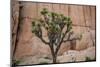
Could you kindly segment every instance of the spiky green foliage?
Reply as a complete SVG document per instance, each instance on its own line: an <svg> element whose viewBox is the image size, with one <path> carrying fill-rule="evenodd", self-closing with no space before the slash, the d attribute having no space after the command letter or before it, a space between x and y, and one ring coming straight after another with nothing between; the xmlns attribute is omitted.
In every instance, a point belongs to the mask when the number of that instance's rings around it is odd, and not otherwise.
<svg viewBox="0 0 100 67"><path fill-rule="evenodd" d="M70 39L71 34L72 36L72 30L71 32L72 28L72 21L70 17L68 16L64 16L63 14L59 14L54 12L50 12L45 8L40 12L42 16L43 17L39 19L32 22L32 33L33 33L38 37L46 44L50 47L52 56L53 56L53 63L56 63L56 59L58 51L60 47L63 42L69 41L75 39L73 40L78 39L80 38L76 38ZM48 42L43 39L42 32L42 27L45 28L46 32L47 30L47 35L49 42ZM66 35L67 37L67 38L65 41L64 39ZM56 46L55 48L53 47Z"/></svg>

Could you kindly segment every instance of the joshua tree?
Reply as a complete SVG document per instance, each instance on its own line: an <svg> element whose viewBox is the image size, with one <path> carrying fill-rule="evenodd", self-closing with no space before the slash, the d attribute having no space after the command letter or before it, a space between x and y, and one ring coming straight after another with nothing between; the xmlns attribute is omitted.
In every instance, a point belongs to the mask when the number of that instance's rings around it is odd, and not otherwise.
<svg viewBox="0 0 100 67"><path fill-rule="evenodd" d="M58 50L59 52L60 47L64 41L65 42L75 40L80 40L81 38L81 36L77 37L71 38L71 35L74 33L71 31L72 27L72 22L70 18L71 17L65 16L62 14L58 14L54 12L49 12L45 7L41 12L42 18L41 18L37 20L33 20L32 25L32 33L34 33L37 37L41 39L43 43L44 43L50 47L51 52L53 60L53 63L58 63L56 61ZM43 35L43 27L47 32L48 41L47 41L44 39L42 33Z"/></svg>

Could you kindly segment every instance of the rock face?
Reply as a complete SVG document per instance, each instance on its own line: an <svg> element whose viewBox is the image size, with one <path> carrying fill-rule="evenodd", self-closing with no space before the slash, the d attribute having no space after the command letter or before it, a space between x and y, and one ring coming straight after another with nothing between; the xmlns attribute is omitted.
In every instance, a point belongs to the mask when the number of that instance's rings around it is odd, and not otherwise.
<svg viewBox="0 0 100 67"><path fill-rule="evenodd" d="M76 62L85 61L89 61L85 59L87 58L87 57L92 60L95 60L95 56L96 58L95 53L95 47L89 47L91 48L87 48L86 50L79 51L73 50L69 50L69 51L64 53L62 56L58 56L57 58L58 62Z"/></svg>
<svg viewBox="0 0 100 67"><path fill-rule="evenodd" d="M11 53L12 55L10 56L13 56L15 51L15 47L17 35L18 24L19 22L18 23L19 13L19 2L16 0L11 0L11 30L12 34L11 32L12 36L12 40L11 42L12 46L12 50Z"/></svg>
<svg viewBox="0 0 100 67"><path fill-rule="evenodd" d="M31 64L31 63L33 64L42 63L41 61L47 62L51 63L52 62L52 58L51 53L49 46L45 44L38 38L33 34L32 33L31 27L32 21L34 18L37 19L39 15L40 18L39 10L38 12L39 9L40 11L39 5L41 5L41 7L41 10L44 6L48 6L46 5L42 5L41 4L41 3L24 3L24 2L19 6L21 6L20 10L20 14L19 18L21 18L18 31L17 41L16 46L17 44L15 55L15 59L18 59L23 61L22 65L23 64ZM78 10L75 9L75 12L74 9L72 6L73 5L69 5L71 9L71 13L73 13L68 15L71 16L73 23L77 25L73 25L73 31L76 32L74 33L79 35L82 34L82 38L79 42L78 40L73 42L74 43L70 42L62 43L61 47L58 53L57 61L60 62L72 62L81 61L85 61L86 57L88 57L92 59L96 58L95 57L95 31L94 27L91 28L91 26L94 26L94 25L90 25L90 27L88 27L85 23L84 19L87 17L84 18L83 15L83 11L82 6L78 7L79 6L75 6ZM45 40L47 40L47 37L46 32L44 29L43 35ZM47 57L51 59L46 59L43 57ZM92 8L92 10L93 10L92 6L88 6ZM67 5L66 10L68 7ZM94 17L96 16L94 15L93 15ZM37 7L39 8L38 10ZM59 6L58 8L60 9ZM51 10L53 11L52 8ZM78 14L79 11L80 13ZM81 15L81 20L80 18ZM81 10L82 12L80 12ZM82 15L80 14L82 13ZM77 22L78 20L78 24ZM95 9L94 10L95 12ZM74 21L75 20L77 21ZM94 22L95 24L95 21ZM91 21L90 23L91 24Z"/></svg>
<svg viewBox="0 0 100 67"><path fill-rule="evenodd" d="M84 32L82 35L82 39L81 40L76 42L77 43L76 48L76 50L82 50L95 45L93 45L93 40L95 40L94 37L93 39L91 34L92 34L91 32ZM94 36L95 36L95 35L92 35ZM94 34L96 33L93 33Z"/></svg>
<svg viewBox="0 0 100 67"><path fill-rule="evenodd" d="M20 64L19 65L34 64L43 64L52 63L52 59L44 57L34 56L27 56L29 57L25 57L21 58Z"/></svg>
<svg viewBox="0 0 100 67"><path fill-rule="evenodd" d="M92 61L96 60L95 57L96 59L95 52L95 47L90 47L84 50L79 51L73 50L69 50L66 52L63 53L65 54L58 56L57 57L57 61L58 63L69 62L74 62L87 61ZM37 55L39 56L32 56L24 57L21 59L21 63L18 65L32 64L43 64L52 63L52 58L51 58L47 56L41 56ZM88 58L90 59L87 59Z"/></svg>

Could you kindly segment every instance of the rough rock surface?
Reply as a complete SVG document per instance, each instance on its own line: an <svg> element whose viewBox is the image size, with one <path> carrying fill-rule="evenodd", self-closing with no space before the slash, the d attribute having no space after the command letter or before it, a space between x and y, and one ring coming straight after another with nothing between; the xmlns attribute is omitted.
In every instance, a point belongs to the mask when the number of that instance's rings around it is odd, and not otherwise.
<svg viewBox="0 0 100 67"><path fill-rule="evenodd" d="M95 47L90 47L84 50L79 51L73 50L69 50L69 51L64 53L62 56L58 56L57 60L59 61L57 62L71 62L84 61L88 61L86 59L87 57L91 59L91 60L95 60L95 56L96 58L95 53Z"/></svg>
<svg viewBox="0 0 100 67"><path fill-rule="evenodd" d="M87 61L91 61L96 60L95 57L96 57L95 54L95 47L90 47L84 50L79 51L73 50L68 50L68 51L63 53L63 55L57 57L57 61L58 63L69 62L74 62ZM37 64L48 63L52 63L52 58L51 58L47 56L26 56L28 57L23 57L21 60L20 58L21 62L19 65L30 64ZM87 56L89 59L90 60L87 60Z"/></svg>

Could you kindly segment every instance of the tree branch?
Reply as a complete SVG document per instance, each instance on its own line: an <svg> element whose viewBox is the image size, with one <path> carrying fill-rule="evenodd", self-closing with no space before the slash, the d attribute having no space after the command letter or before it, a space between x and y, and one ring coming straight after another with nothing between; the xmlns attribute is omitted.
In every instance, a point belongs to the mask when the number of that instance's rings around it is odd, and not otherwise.
<svg viewBox="0 0 100 67"><path fill-rule="evenodd" d="M82 36L83 35L81 35L77 37L70 38L73 33L74 32L70 32L67 39L62 41L64 42L76 40L81 40Z"/></svg>
<svg viewBox="0 0 100 67"><path fill-rule="evenodd" d="M42 41L43 42L46 44L49 44L49 42L47 42L42 38L44 37L39 37Z"/></svg>
<svg viewBox="0 0 100 67"><path fill-rule="evenodd" d="M37 34L36 32L36 34L41 40L43 42L46 44L49 44L49 42L46 42L43 38L42 33L42 29L40 27Z"/></svg>
<svg viewBox="0 0 100 67"><path fill-rule="evenodd" d="M64 42L76 40L80 40L80 38L78 37L76 38L75 38L64 40L62 41Z"/></svg>
<svg viewBox="0 0 100 67"><path fill-rule="evenodd" d="M57 54L59 49L60 49L61 43L62 43L65 36L68 32L68 30L66 30L66 31L62 38L61 39L61 40L58 46L57 46L55 54Z"/></svg>

